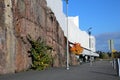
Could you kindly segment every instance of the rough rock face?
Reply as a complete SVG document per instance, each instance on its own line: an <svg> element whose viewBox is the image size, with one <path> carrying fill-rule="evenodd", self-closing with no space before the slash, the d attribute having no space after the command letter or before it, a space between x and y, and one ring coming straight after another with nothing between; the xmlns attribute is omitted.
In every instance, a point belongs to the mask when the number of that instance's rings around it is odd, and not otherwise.
<svg viewBox="0 0 120 80"><path fill-rule="evenodd" d="M41 37L46 43L48 45L53 47L52 56L54 58L52 67L56 67L65 66L66 60L66 56L65 52L66 46L64 34L53 12L47 6L47 4L45 0L0 0L0 74L8 73L12 73L21 71L25 70L29 68L31 64L31 59L28 52L30 50L30 46L31 47L26 38L26 36L30 35L33 39L38 39L36 38ZM72 64L77 64L76 60L73 59Z"/></svg>
<svg viewBox="0 0 120 80"><path fill-rule="evenodd" d="M4 41L5 37L4 34L5 36L4 32L5 32L3 25L4 27L4 18L3 14L4 14L3 10L5 5L4 6L4 1L2 0L0 0L0 73L5 73L5 69L4 69L6 61L5 58L6 55L4 51L5 46L4 48L5 42Z"/></svg>
<svg viewBox="0 0 120 80"><path fill-rule="evenodd" d="M53 51L51 55L56 58L53 62L53 67L64 66L65 64L64 60L65 58L65 52L64 45L65 47L64 38L64 34L62 30L59 25L59 24L56 19L53 12L45 5L47 5L45 1L46 0L18 0L15 2L16 1L11 2L13 3L13 11L15 30L15 36L17 37L16 42L16 58L15 63L16 67L16 71L21 71L21 70L29 67L30 62L29 62L30 60L27 52L30 48L28 43L26 37L28 34L31 35L32 38L37 39L39 37L41 37L48 45L53 47L54 50Z"/></svg>

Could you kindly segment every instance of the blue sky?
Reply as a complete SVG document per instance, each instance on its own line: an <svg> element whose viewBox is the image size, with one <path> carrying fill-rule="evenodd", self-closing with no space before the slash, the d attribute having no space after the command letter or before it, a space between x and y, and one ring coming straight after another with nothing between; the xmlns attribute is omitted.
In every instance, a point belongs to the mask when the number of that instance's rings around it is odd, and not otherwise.
<svg viewBox="0 0 120 80"><path fill-rule="evenodd" d="M89 27L92 27L92 36L93 34L96 38L96 48L97 50L108 51L108 39L113 39L115 44L115 49L120 51L120 36L119 38L120 34L120 0L69 0L68 9L68 15L71 16L79 16L79 21L80 29L82 30L86 30L86 32ZM65 1L63 1L64 5L65 8ZM64 11L65 13L65 9L64 7Z"/></svg>

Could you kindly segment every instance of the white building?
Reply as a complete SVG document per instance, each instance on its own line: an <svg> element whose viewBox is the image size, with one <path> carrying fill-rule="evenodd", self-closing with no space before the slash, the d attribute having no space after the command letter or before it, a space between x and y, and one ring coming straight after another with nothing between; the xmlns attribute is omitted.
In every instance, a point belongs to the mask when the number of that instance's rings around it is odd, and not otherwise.
<svg viewBox="0 0 120 80"><path fill-rule="evenodd" d="M91 56L89 55L96 56L100 56L96 53L94 53L95 51L95 38L94 36L90 36L91 44L90 42L91 48L89 48L89 34L85 31L80 30L79 25L79 17L77 16L73 17L68 17L68 39L69 41L74 43L75 42L80 43L82 47L83 47L85 48L83 52L83 55L87 55ZM67 35L67 31L66 20L67 19L64 13L63 12L63 5L62 0L46 0L47 2L47 6L51 8L51 9L54 13L56 17L56 18L58 21L60 25L64 32L65 37ZM93 52L88 51L90 50Z"/></svg>
<svg viewBox="0 0 120 80"><path fill-rule="evenodd" d="M98 54L94 53L95 51L95 37L93 36L89 36L89 34L85 31L80 30L79 25L79 17L77 16L75 17L68 17L68 40L73 43L78 42L82 45L81 46L85 48L83 52L83 55L87 55L91 56L89 55L96 56L100 56ZM90 39L90 46L91 46L89 49L89 37ZM88 51L90 50L93 52Z"/></svg>

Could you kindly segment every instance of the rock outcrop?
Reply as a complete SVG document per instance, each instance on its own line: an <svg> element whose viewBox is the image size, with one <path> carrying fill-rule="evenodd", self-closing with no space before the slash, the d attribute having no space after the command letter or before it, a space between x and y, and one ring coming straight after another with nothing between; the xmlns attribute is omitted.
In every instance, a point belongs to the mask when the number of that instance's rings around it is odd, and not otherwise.
<svg viewBox="0 0 120 80"><path fill-rule="evenodd" d="M52 67L56 67L65 66L66 62L66 55L65 53L66 45L64 33L61 28L54 14L51 10L51 9L47 7L47 4L45 0L0 0L0 74L10 73L19 72L25 70L27 70L31 65L31 57L29 57L29 55L28 51L29 51L31 46L27 40L26 36L30 35L33 39L37 39L39 37L45 41L47 45L53 47L52 56L54 58ZM76 63L75 61L74 64Z"/></svg>

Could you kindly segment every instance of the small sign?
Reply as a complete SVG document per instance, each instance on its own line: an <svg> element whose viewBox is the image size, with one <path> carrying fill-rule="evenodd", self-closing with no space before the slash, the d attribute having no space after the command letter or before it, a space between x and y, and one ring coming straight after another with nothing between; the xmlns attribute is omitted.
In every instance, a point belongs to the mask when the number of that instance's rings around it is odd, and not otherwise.
<svg viewBox="0 0 120 80"><path fill-rule="evenodd" d="M108 40L109 50L111 50L111 52L114 48L114 44L113 40Z"/></svg>

